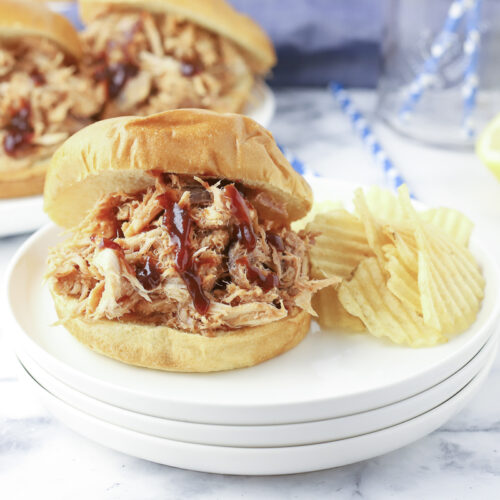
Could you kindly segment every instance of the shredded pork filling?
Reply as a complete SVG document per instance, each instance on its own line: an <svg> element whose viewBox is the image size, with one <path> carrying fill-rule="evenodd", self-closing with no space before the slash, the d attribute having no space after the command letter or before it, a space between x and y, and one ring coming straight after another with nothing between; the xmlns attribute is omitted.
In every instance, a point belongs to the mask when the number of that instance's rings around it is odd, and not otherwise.
<svg viewBox="0 0 500 500"><path fill-rule="evenodd" d="M251 201L268 196L263 193L256 195L232 184L157 173L155 185L143 192L132 195L116 193L103 197L75 230L71 238L50 251L48 277L56 293L76 299L74 308L68 318L80 315L90 319L108 319L160 324L205 335L223 334L224 330L260 325L286 317L290 311L299 308L314 314L311 304L312 293L331 284L332 280L310 280L307 255L310 238L305 232L297 234L282 224L261 218ZM267 206L277 205L273 200L267 199ZM285 209L276 206L276 213Z"/></svg>
<svg viewBox="0 0 500 500"><path fill-rule="evenodd" d="M4 42L0 44L0 143L1 170L9 170L29 166L33 159L33 155L48 156L70 135L89 123L92 116L99 112L104 101L104 94L95 90L93 80L77 70L76 66L69 64L63 52L53 43L47 39L35 37L26 37L11 44Z"/></svg>
<svg viewBox="0 0 500 500"><path fill-rule="evenodd" d="M86 56L86 65L92 68L95 80L106 89L109 98L102 117L108 117L126 114L146 115L169 109L188 107L208 108L220 111L238 111L240 104L247 96L253 82L253 74L243 55L232 43L225 39L176 16L163 14L153 15L147 12L126 11L117 13L107 13L89 23L82 35Z"/></svg>

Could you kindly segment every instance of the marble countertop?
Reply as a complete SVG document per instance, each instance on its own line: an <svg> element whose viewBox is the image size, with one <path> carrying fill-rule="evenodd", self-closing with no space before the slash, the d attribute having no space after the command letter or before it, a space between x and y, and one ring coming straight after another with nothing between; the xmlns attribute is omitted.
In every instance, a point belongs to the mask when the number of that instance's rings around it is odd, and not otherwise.
<svg viewBox="0 0 500 500"><path fill-rule="evenodd" d="M500 361L496 362L487 381L467 408L438 430L417 442L402 449L371 460L335 469L298 475L267 477L245 477L214 475L181 470L129 457L102 447L75 434L53 419L19 379L14 355L6 341L0 321L0 496L2 500L49 499L157 500L182 498L197 499L252 498L278 499L285 498L387 499L391 498L404 499L437 498L456 499L498 498L500 487ZM476 222L477 233L496 255L500 255L500 184L471 153L429 149L396 136L390 131L378 125L376 132L418 198L431 205L448 205L462 210ZM321 174L363 184L383 184L384 180L351 130L348 122L325 90L282 90L277 93L277 115L270 128L277 139ZM26 236L0 239L0 277L4 274L8 261ZM360 92L354 94L357 104L369 115L374 103L374 92Z"/></svg>

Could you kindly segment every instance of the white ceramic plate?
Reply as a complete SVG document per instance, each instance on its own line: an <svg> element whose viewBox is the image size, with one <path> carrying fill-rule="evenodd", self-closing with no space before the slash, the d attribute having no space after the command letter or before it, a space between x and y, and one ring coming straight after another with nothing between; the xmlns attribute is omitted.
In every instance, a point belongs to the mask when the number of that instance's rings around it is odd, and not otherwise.
<svg viewBox="0 0 500 500"><path fill-rule="evenodd" d="M332 418L370 410L413 396L444 380L463 366L479 351L493 332L499 317L499 274L495 263L472 238L471 248L481 264L487 280L484 300L476 321L469 329L445 344L430 348L414 349L398 346L365 334L321 331L315 324L305 340L290 352L252 368L209 374L168 373L126 365L95 353L80 344L61 326L49 326L57 320L50 294L41 284L48 248L57 243L60 230L53 226L48 226L29 239L18 251L7 274L7 292L9 307L13 316L12 337L20 352L25 352L50 374L87 395L116 406L140 413L167 418L201 423L250 425L296 423ZM317 198L350 199L353 187L324 178L311 181Z"/></svg>
<svg viewBox="0 0 500 500"><path fill-rule="evenodd" d="M473 240L472 247L483 267L487 280L485 299L477 320L470 329L444 345L418 350L396 346L364 334L326 333L314 327L308 338L292 351L261 365L247 369L215 374L188 374L166 373L125 365L94 353L81 345L61 327L50 327L56 318L51 299L41 283L47 248L57 242L58 228L49 226L32 237L19 251L8 272L8 295L11 308L19 329L13 337L32 358L51 374L84 393L102 401L133 411L172 419L215 424L272 424L293 423L332 418L368 410L399 401L423 391L450 376L474 356L490 336L498 316L500 305L497 300L499 284L498 272L493 261L482 252ZM318 198L351 199L352 187L326 179L312 180L313 187Z"/></svg>
<svg viewBox="0 0 500 500"><path fill-rule="evenodd" d="M102 445L133 456L176 467L207 472L227 474L266 475L300 473L345 465L378 456L404 446L428 434L440 426L466 405L484 381L495 357L493 352L487 364L475 378L462 390L442 404L423 415L383 430L358 436L353 438L302 446L271 448L247 448L212 446L180 442L152 436L140 433L102 421L70 406L47 392L26 373L26 377L51 413L74 431Z"/></svg>
<svg viewBox="0 0 500 500"><path fill-rule="evenodd" d="M142 433L164 438L186 442L211 445L241 447L274 447L306 445L348 438L380 430L400 423L422 414L441 404L465 387L488 362L496 348L497 341L495 334L472 360L456 373L439 384L411 398L377 409L344 417L299 424L250 426L197 424L149 416L121 409L89 397L73 389L50 375L24 353L18 352L19 360L27 371L43 388L62 401L101 420Z"/></svg>
<svg viewBox="0 0 500 500"><path fill-rule="evenodd" d="M43 197L40 195L27 197L8 199L0 199L0 237L31 232L41 227L49 222L49 218L43 211Z"/></svg>
<svg viewBox="0 0 500 500"><path fill-rule="evenodd" d="M31 232L36 230L49 222L49 218L43 211L43 198L41 195L9 199L0 199L0 237ZM257 80L251 94L251 101L244 110L244 113L258 122L264 127L268 127L274 115L276 106L274 94L267 84L261 80Z"/></svg>
<svg viewBox="0 0 500 500"><path fill-rule="evenodd" d="M275 113L276 104L274 94L268 85L262 80L257 80L252 90L249 102L243 111L243 113L256 121L266 128L268 128Z"/></svg>

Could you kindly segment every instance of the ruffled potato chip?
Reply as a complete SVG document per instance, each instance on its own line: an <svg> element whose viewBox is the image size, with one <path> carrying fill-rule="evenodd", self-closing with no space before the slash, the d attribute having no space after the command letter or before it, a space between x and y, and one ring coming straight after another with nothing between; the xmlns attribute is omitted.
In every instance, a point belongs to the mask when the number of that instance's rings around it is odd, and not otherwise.
<svg viewBox="0 0 500 500"><path fill-rule="evenodd" d="M319 214L306 228L318 234L316 245L310 250L311 270L314 278L337 276L343 280L338 289L331 287L317 294L313 303L323 326L359 331L364 327L376 337L386 337L396 343L417 347L433 345L447 340L449 336L465 329L475 320L482 301L485 282L479 266L467 246L473 224L464 216L455 210L439 208L418 212L413 206L407 189L404 185L398 192L397 197L389 192L378 188L370 189L366 194L359 188L353 196L356 215L340 210Z"/></svg>
<svg viewBox="0 0 500 500"><path fill-rule="evenodd" d="M376 258L367 258L360 263L352 279L341 284L338 291L339 301L349 313L360 318L371 334L377 337L386 337L398 344L404 344L415 347L431 346L446 340L439 331L424 324L422 317L408 304L403 303L391 292L387 286L385 275L381 265Z"/></svg>
<svg viewBox="0 0 500 500"><path fill-rule="evenodd" d="M337 210L341 210L344 208L342 202L336 201L327 200L320 202L314 202L313 206L306 216L296 221L292 222L291 227L293 231L297 232L305 228L308 223L312 222L317 215L322 213L326 213Z"/></svg>
<svg viewBox="0 0 500 500"><path fill-rule="evenodd" d="M410 201L407 191L400 189L399 200L407 218L412 221L415 227L415 238L418 254L418 286L421 302L421 307L424 323L447 334L453 334L465 329L473 322L480 307L485 282L478 265L468 249L455 241L445 232L440 232L434 227L423 222L418 216Z"/></svg>
<svg viewBox="0 0 500 500"><path fill-rule="evenodd" d="M471 233L474 225L465 215L458 211L450 208L440 207L441 208L430 209L419 213L420 218L425 222L429 223L449 235L453 240L462 245L468 246Z"/></svg>
<svg viewBox="0 0 500 500"><path fill-rule="evenodd" d="M366 331L365 325L359 318L352 315L347 312L339 301L337 290L331 286L321 290L313 296L312 304L314 309L318 315L318 321L321 326L327 328L338 328L352 332L361 332Z"/></svg>
<svg viewBox="0 0 500 500"><path fill-rule="evenodd" d="M357 217L344 210L336 210L317 215L313 222L309 223L306 228L309 232L316 234L315 243L310 251L311 277L318 279L335 276L342 278L348 278L362 259L373 254L367 241L363 225Z"/></svg>

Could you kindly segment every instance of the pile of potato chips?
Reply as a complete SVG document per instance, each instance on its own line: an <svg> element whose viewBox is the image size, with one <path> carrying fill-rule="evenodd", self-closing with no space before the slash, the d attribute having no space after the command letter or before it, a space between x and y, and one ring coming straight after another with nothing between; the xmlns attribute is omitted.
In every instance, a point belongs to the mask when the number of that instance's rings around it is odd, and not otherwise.
<svg viewBox="0 0 500 500"><path fill-rule="evenodd" d="M446 341L450 335L465 330L476 318L483 296L485 282L478 264L468 248L472 224L464 215L452 209L440 208L417 212L411 202L407 189L404 185L396 195L379 188L371 188L366 194L359 188L354 194L355 215L339 207L321 211L306 226L307 231L318 235L310 253L312 278L338 276L343 280L337 288L329 287L316 294L313 305L318 314L320 324L325 327L337 327L353 331L367 331L377 337L386 337L394 342L414 347L429 346Z"/></svg>

